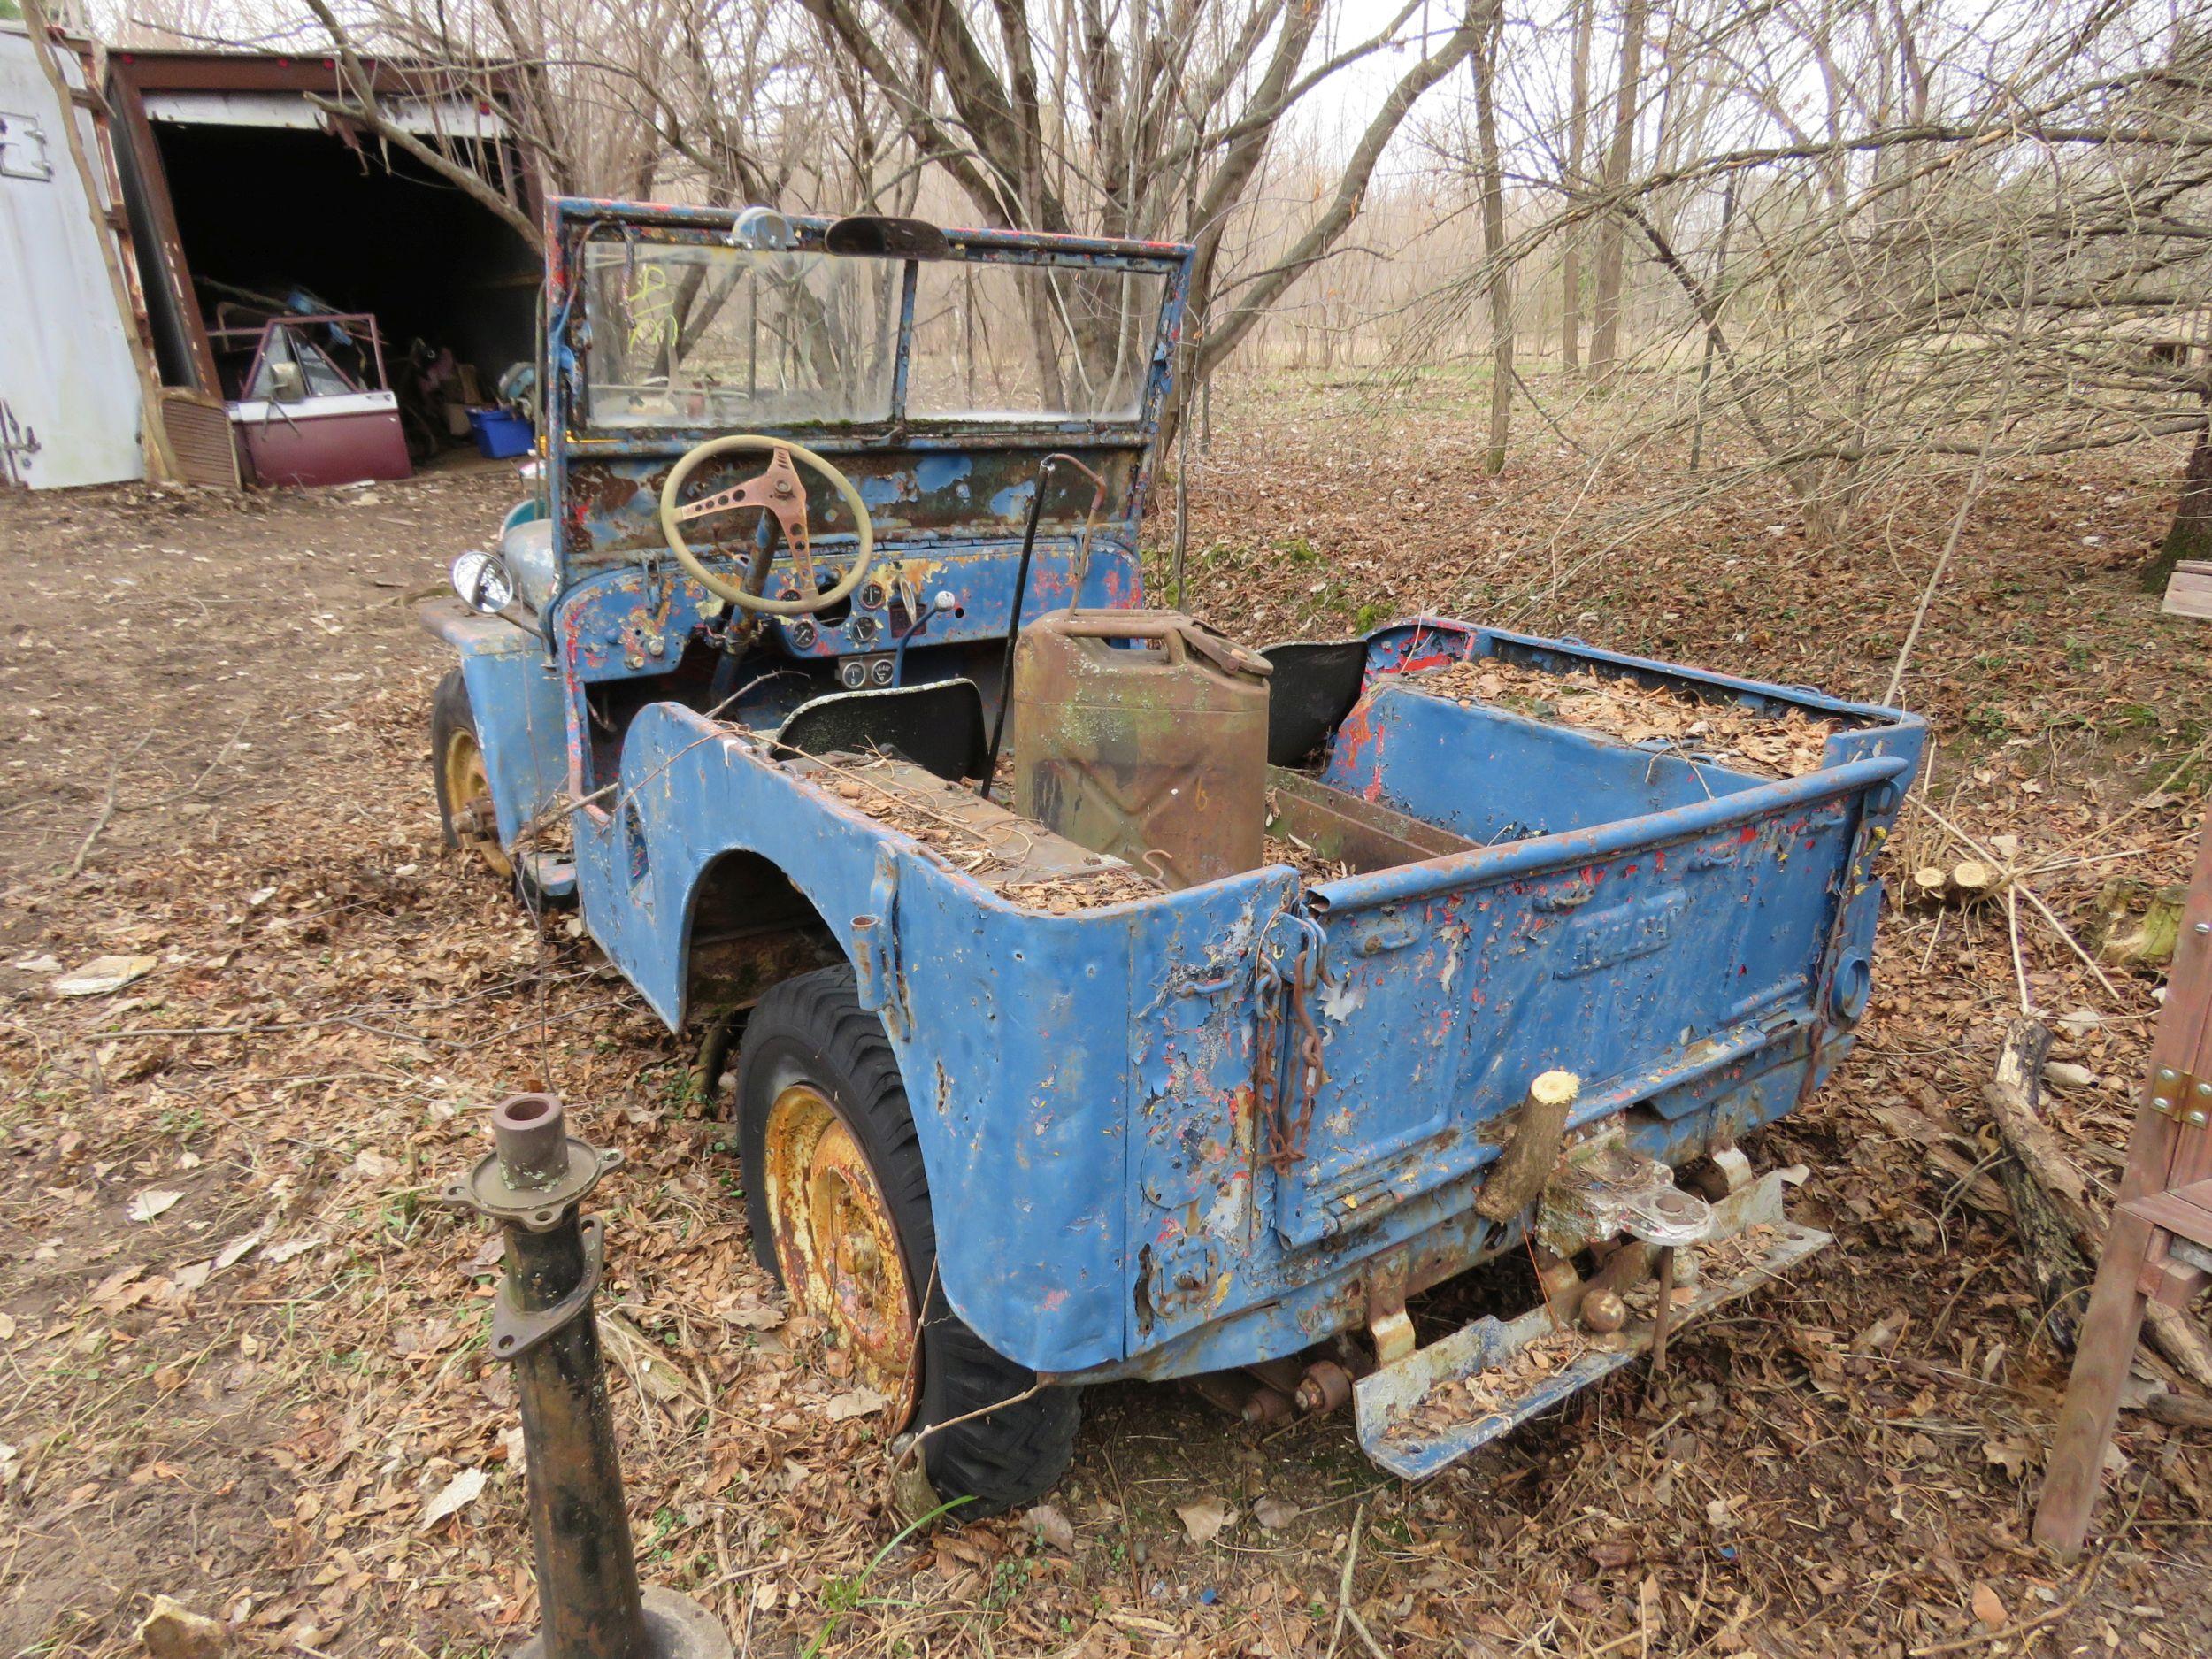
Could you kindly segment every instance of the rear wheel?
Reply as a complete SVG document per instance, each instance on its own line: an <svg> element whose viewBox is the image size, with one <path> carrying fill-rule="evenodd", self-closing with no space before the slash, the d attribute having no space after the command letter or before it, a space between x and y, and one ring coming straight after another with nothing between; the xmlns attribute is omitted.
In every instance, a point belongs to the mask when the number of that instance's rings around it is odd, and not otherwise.
<svg viewBox="0 0 2212 1659"><path fill-rule="evenodd" d="M456 667L441 680L434 697L432 714L432 758L440 816L447 845L467 852L503 879L514 878L514 864L500 842L495 810L475 720L462 671Z"/></svg>
<svg viewBox="0 0 2212 1659"><path fill-rule="evenodd" d="M1056 1483L1070 1463L1080 1410L1075 1389L1035 1387L1036 1373L993 1352L949 1307L935 1276L935 1237L926 1174L902 1079L879 1021L858 1006L851 970L840 966L787 979L769 991L749 1018L738 1064L735 1110L755 1249L798 1309L823 1320L852 1363L855 1379L884 1394L886 1437L910 1426L921 1432L922 1466L941 1502L961 1500L955 1518L989 1515L1033 1502Z"/></svg>

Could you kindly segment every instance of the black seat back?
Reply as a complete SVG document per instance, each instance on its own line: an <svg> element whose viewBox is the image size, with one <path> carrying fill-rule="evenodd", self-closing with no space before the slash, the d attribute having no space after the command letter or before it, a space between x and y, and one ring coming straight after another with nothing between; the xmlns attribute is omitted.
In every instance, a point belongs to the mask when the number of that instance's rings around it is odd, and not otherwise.
<svg viewBox="0 0 2212 1659"><path fill-rule="evenodd" d="M949 781L980 776L987 744L981 695L973 681L959 679L902 687L841 692L810 700L791 712L777 733L771 756L776 759L878 749L895 754Z"/></svg>
<svg viewBox="0 0 2212 1659"><path fill-rule="evenodd" d="M1367 658L1367 642L1360 638L1336 641L1293 641L1269 646L1261 652L1274 668L1269 683L1268 762L1272 766L1302 767L1329 739L1355 705L1360 695Z"/></svg>

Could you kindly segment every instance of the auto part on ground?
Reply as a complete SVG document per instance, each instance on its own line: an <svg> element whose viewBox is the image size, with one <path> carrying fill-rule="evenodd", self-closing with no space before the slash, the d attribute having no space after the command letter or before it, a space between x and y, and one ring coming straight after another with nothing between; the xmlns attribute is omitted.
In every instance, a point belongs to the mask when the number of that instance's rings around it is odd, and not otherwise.
<svg viewBox="0 0 2212 1659"><path fill-rule="evenodd" d="M539 1635L518 1652L517 1659L728 1659L733 1645L714 1618L692 1599L660 1586L640 1590L593 1303L604 1264L604 1230L596 1217L580 1217L579 1204L621 1156L567 1135L564 1103L552 1094L511 1096L491 1113L495 1151L480 1158L466 1178L445 1189L443 1201L499 1224L503 1236L505 1273L490 1319L490 1352L511 1364L523 1425L530 1524L542 1619Z"/></svg>
<svg viewBox="0 0 2212 1659"><path fill-rule="evenodd" d="M1180 889L1256 868L1264 863L1269 664L1189 617L1169 611L1069 610L1042 617L1022 630L1015 649L1013 703L1015 810L1082 846L1155 872L1168 888Z"/></svg>

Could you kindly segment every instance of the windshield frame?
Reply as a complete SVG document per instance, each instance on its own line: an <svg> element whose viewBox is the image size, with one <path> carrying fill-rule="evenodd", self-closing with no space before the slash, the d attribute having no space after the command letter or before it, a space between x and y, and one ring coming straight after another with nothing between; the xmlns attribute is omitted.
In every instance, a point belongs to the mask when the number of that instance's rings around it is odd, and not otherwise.
<svg viewBox="0 0 2212 1659"><path fill-rule="evenodd" d="M1019 534L1019 526L992 517L998 496L975 492L973 522L941 527L886 522L878 499L900 501L928 478L970 471L1026 488L1044 455L1059 449L1079 456L1116 480L1094 525L1101 541L1133 551L1157 465L1160 421L1182 363L1182 326L1196 251L1192 245L970 228L941 232L953 260L1156 272L1165 277L1137 411L1127 419L972 419L931 418L766 426L764 435L789 438L827 457L860 480L876 511L879 549L919 552L985 544ZM556 581L542 625L548 652L554 650L553 618L564 595L593 572L657 561L653 503L666 464L703 441L731 434L728 426L605 427L589 423L585 357L591 330L582 312L585 242L601 237L729 242L743 210L554 196L545 202L546 264L538 326L539 511L555 522ZM1072 535L1082 526L1082 503L1063 490L1049 503L1041 536ZM831 228L855 221L796 216L787 220L800 246L825 251ZM902 285L898 374L906 374L917 267L910 261ZM895 410L906 408L903 383Z"/></svg>
<svg viewBox="0 0 2212 1659"><path fill-rule="evenodd" d="M834 219L793 217L794 251L898 265L901 270L888 411L879 418L776 422L757 429L835 450L853 447L1047 447L1073 438L1137 447L1149 443L1169 389L1194 250L1187 245L976 229L947 229L948 263L1156 274L1163 280L1136 407L1125 415L1091 416L1048 411L914 415L908 408L920 258L884 253L832 253L824 244ZM556 198L548 203L547 360L559 368L549 378L549 426L569 446L595 454L649 454L680 449L735 427L678 420L630 423L594 419L588 362L594 319L589 316L586 249L610 242L711 247L728 244L738 210Z"/></svg>

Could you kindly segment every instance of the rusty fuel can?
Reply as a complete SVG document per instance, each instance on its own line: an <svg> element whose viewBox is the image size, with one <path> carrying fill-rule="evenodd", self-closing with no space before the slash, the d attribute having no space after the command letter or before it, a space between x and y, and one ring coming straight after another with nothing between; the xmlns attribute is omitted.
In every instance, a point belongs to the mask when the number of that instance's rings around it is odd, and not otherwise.
<svg viewBox="0 0 2212 1659"><path fill-rule="evenodd" d="M1013 674L1013 796L1015 811L1094 851L1117 856L1178 890L1263 865L1270 663L1186 615L1172 611L1074 609L1048 613L1020 631Z"/></svg>

